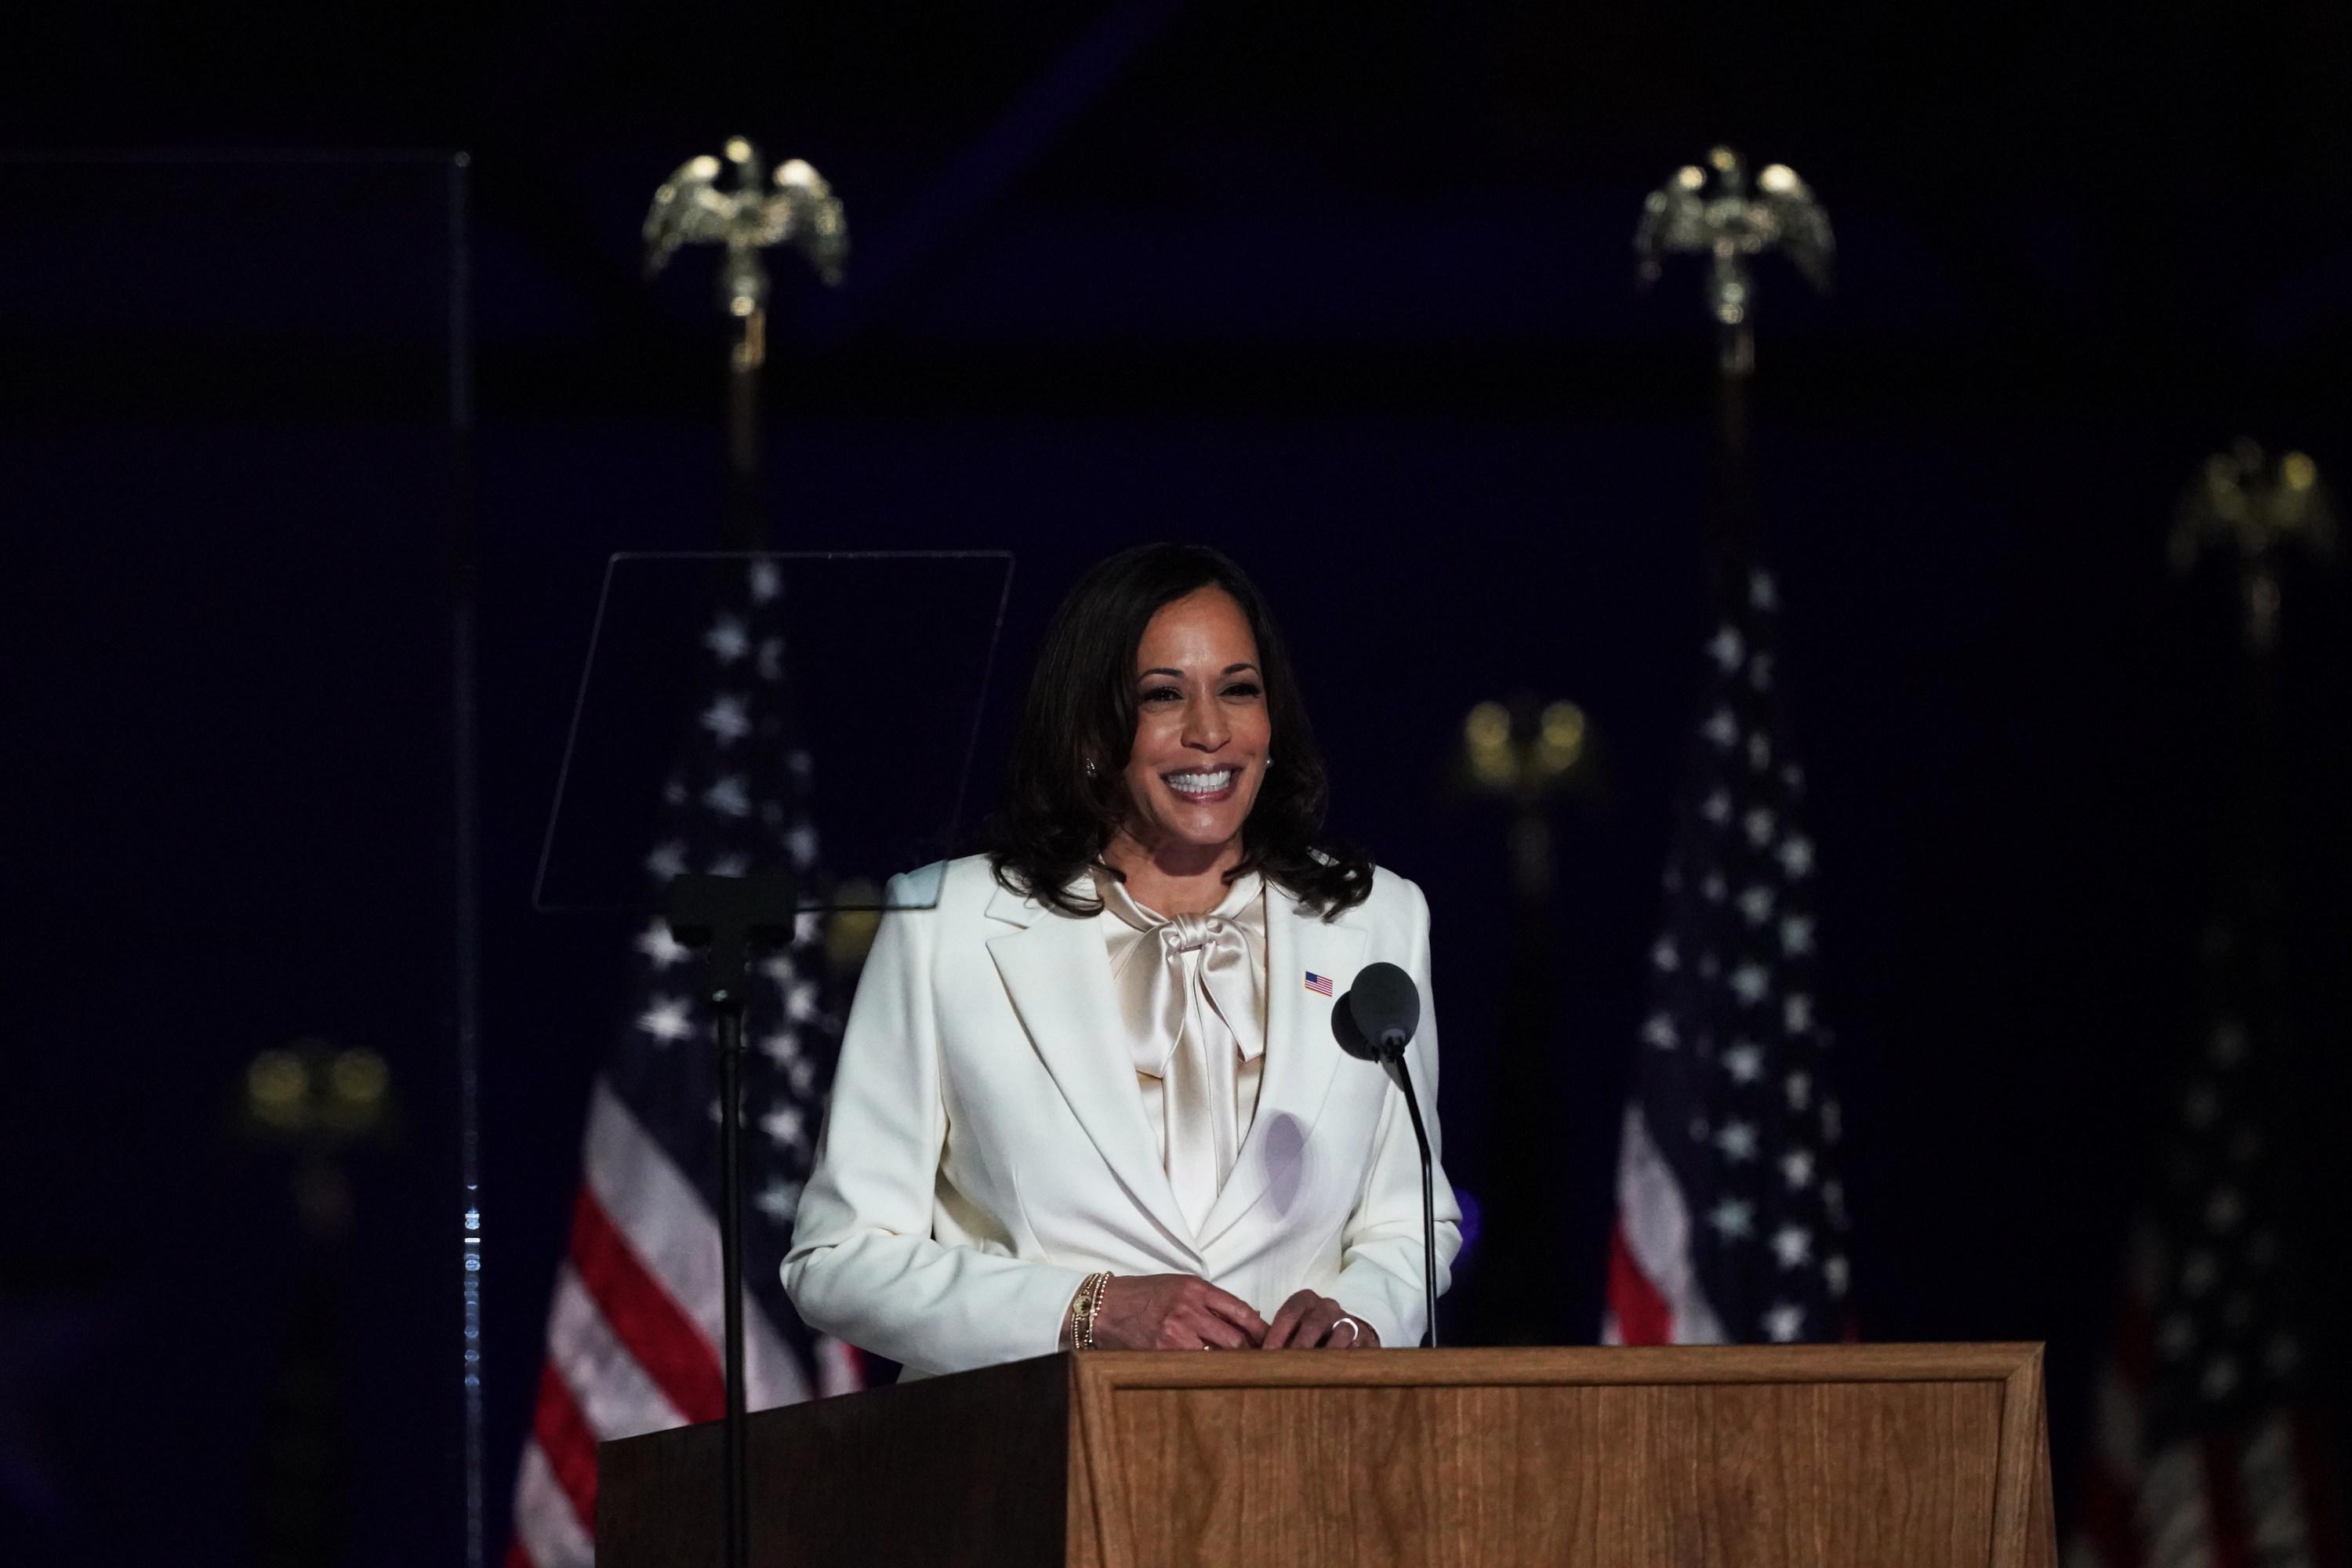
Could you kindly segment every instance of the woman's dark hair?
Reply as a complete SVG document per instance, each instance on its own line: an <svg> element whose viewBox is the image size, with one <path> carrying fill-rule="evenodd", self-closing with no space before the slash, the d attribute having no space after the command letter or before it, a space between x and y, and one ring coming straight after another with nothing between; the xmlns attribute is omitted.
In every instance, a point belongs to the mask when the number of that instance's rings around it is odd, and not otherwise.
<svg viewBox="0 0 2352 1568"><path fill-rule="evenodd" d="M1021 720L1008 755L1001 800L985 833L999 883L1066 913L1089 916L1098 906L1074 884L1097 861L1129 809L1124 776L1139 716L1134 668L1143 633L1160 608L1203 587L1219 587L1241 607L1256 644L1275 758L1244 827L1244 859L1228 879L1254 869L1326 918L1364 900L1372 886L1372 863L1360 851L1323 834L1329 783L1282 637L1258 589L1234 561L1207 547L1160 543L1131 548L1096 564L1074 585L1055 614L1032 675Z"/></svg>

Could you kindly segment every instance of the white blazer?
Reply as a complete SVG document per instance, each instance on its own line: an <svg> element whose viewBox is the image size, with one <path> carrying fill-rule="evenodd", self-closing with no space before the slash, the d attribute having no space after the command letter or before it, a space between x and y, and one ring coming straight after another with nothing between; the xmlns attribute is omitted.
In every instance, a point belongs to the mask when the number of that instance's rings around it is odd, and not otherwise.
<svg viewBox="0 0 2352 1568"><path fill-rule="evenodd" d="M826 1121L782 1273L786 1290L811 1326L928 1374L953 1372L1054 1352L1073 1293L1089 1272L1197 1275L1245 1300L1268 1319L1302 1287L1333 1297L1393 1347L1416 1344L1425 1325L1419 1161L1403 1098L1379 1066L1345 1056L1330 1031L1332 999L1307 988L1310 973L1344 995L1363 965L1382 959L1406 968L1423 993L1423 1024L1407 1055L1434 1154L1438 1152L1436 1031L1431 1004L1427 904L1416 885L1382 869L1367 901L1327 923L1269 885L1267 1047L1255 1119L1199 1237L1181 1216L1146 1119L1098 927L1003 889L980 856L895 879L896 895L936 879L937 906L885 914L851 1009ZM1439 1289L1459 1247L1459 1213L1441 1167L1435 1181Z"/></svg>

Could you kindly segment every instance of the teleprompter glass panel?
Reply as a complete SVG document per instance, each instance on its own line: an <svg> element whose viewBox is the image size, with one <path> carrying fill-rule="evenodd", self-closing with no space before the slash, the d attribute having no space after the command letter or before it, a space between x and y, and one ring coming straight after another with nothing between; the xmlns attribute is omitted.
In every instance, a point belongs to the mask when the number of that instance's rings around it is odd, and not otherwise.
<svg viewBox="0 0 2352 1568"><path fill-rule="evenodd" d="M621 553L609 562L541 863L535 902L548 912L646 909L662 879L680 872L758 873L758 844L775 845L800 873L799 905L806 910L928 906L936 889L922 878L891 880L951 855L966 822L978 723L1013 572L1007 552Z"/></svg>

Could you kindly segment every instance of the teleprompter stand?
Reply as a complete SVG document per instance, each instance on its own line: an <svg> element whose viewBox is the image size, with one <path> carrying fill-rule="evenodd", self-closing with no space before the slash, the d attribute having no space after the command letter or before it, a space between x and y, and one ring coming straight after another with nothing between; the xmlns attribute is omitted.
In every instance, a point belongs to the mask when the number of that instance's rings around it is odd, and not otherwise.
<svg viewBox="0 0 2352 1568"><path fill-rule="evenodd" d="M703 949L706 996L715 1026L713 1046L719 1097L721 1267L724 1396L722 1459L725 1562L731 1568L749 1563L744 1355L741 1111L745 1014L752 945L781 947L789 942L797 913L796 879L785 873L755 877L679 875L663 887L658 910L680 945Z"/></svg>

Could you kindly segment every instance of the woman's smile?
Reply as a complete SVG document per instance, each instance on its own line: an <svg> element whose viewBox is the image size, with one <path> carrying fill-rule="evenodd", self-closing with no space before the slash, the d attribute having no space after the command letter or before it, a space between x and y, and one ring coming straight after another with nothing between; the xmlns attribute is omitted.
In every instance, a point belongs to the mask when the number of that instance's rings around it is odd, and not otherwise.
<svg viewBox="0 0 2352 1568"><path fill-rule="evenodd" d="M1203 805L1221 804L1231 797L1239 779L1239 769L1227 765L1210 769L1195 769L1162 773L1162 780L1170 789L1191 803Z"/></svg>

